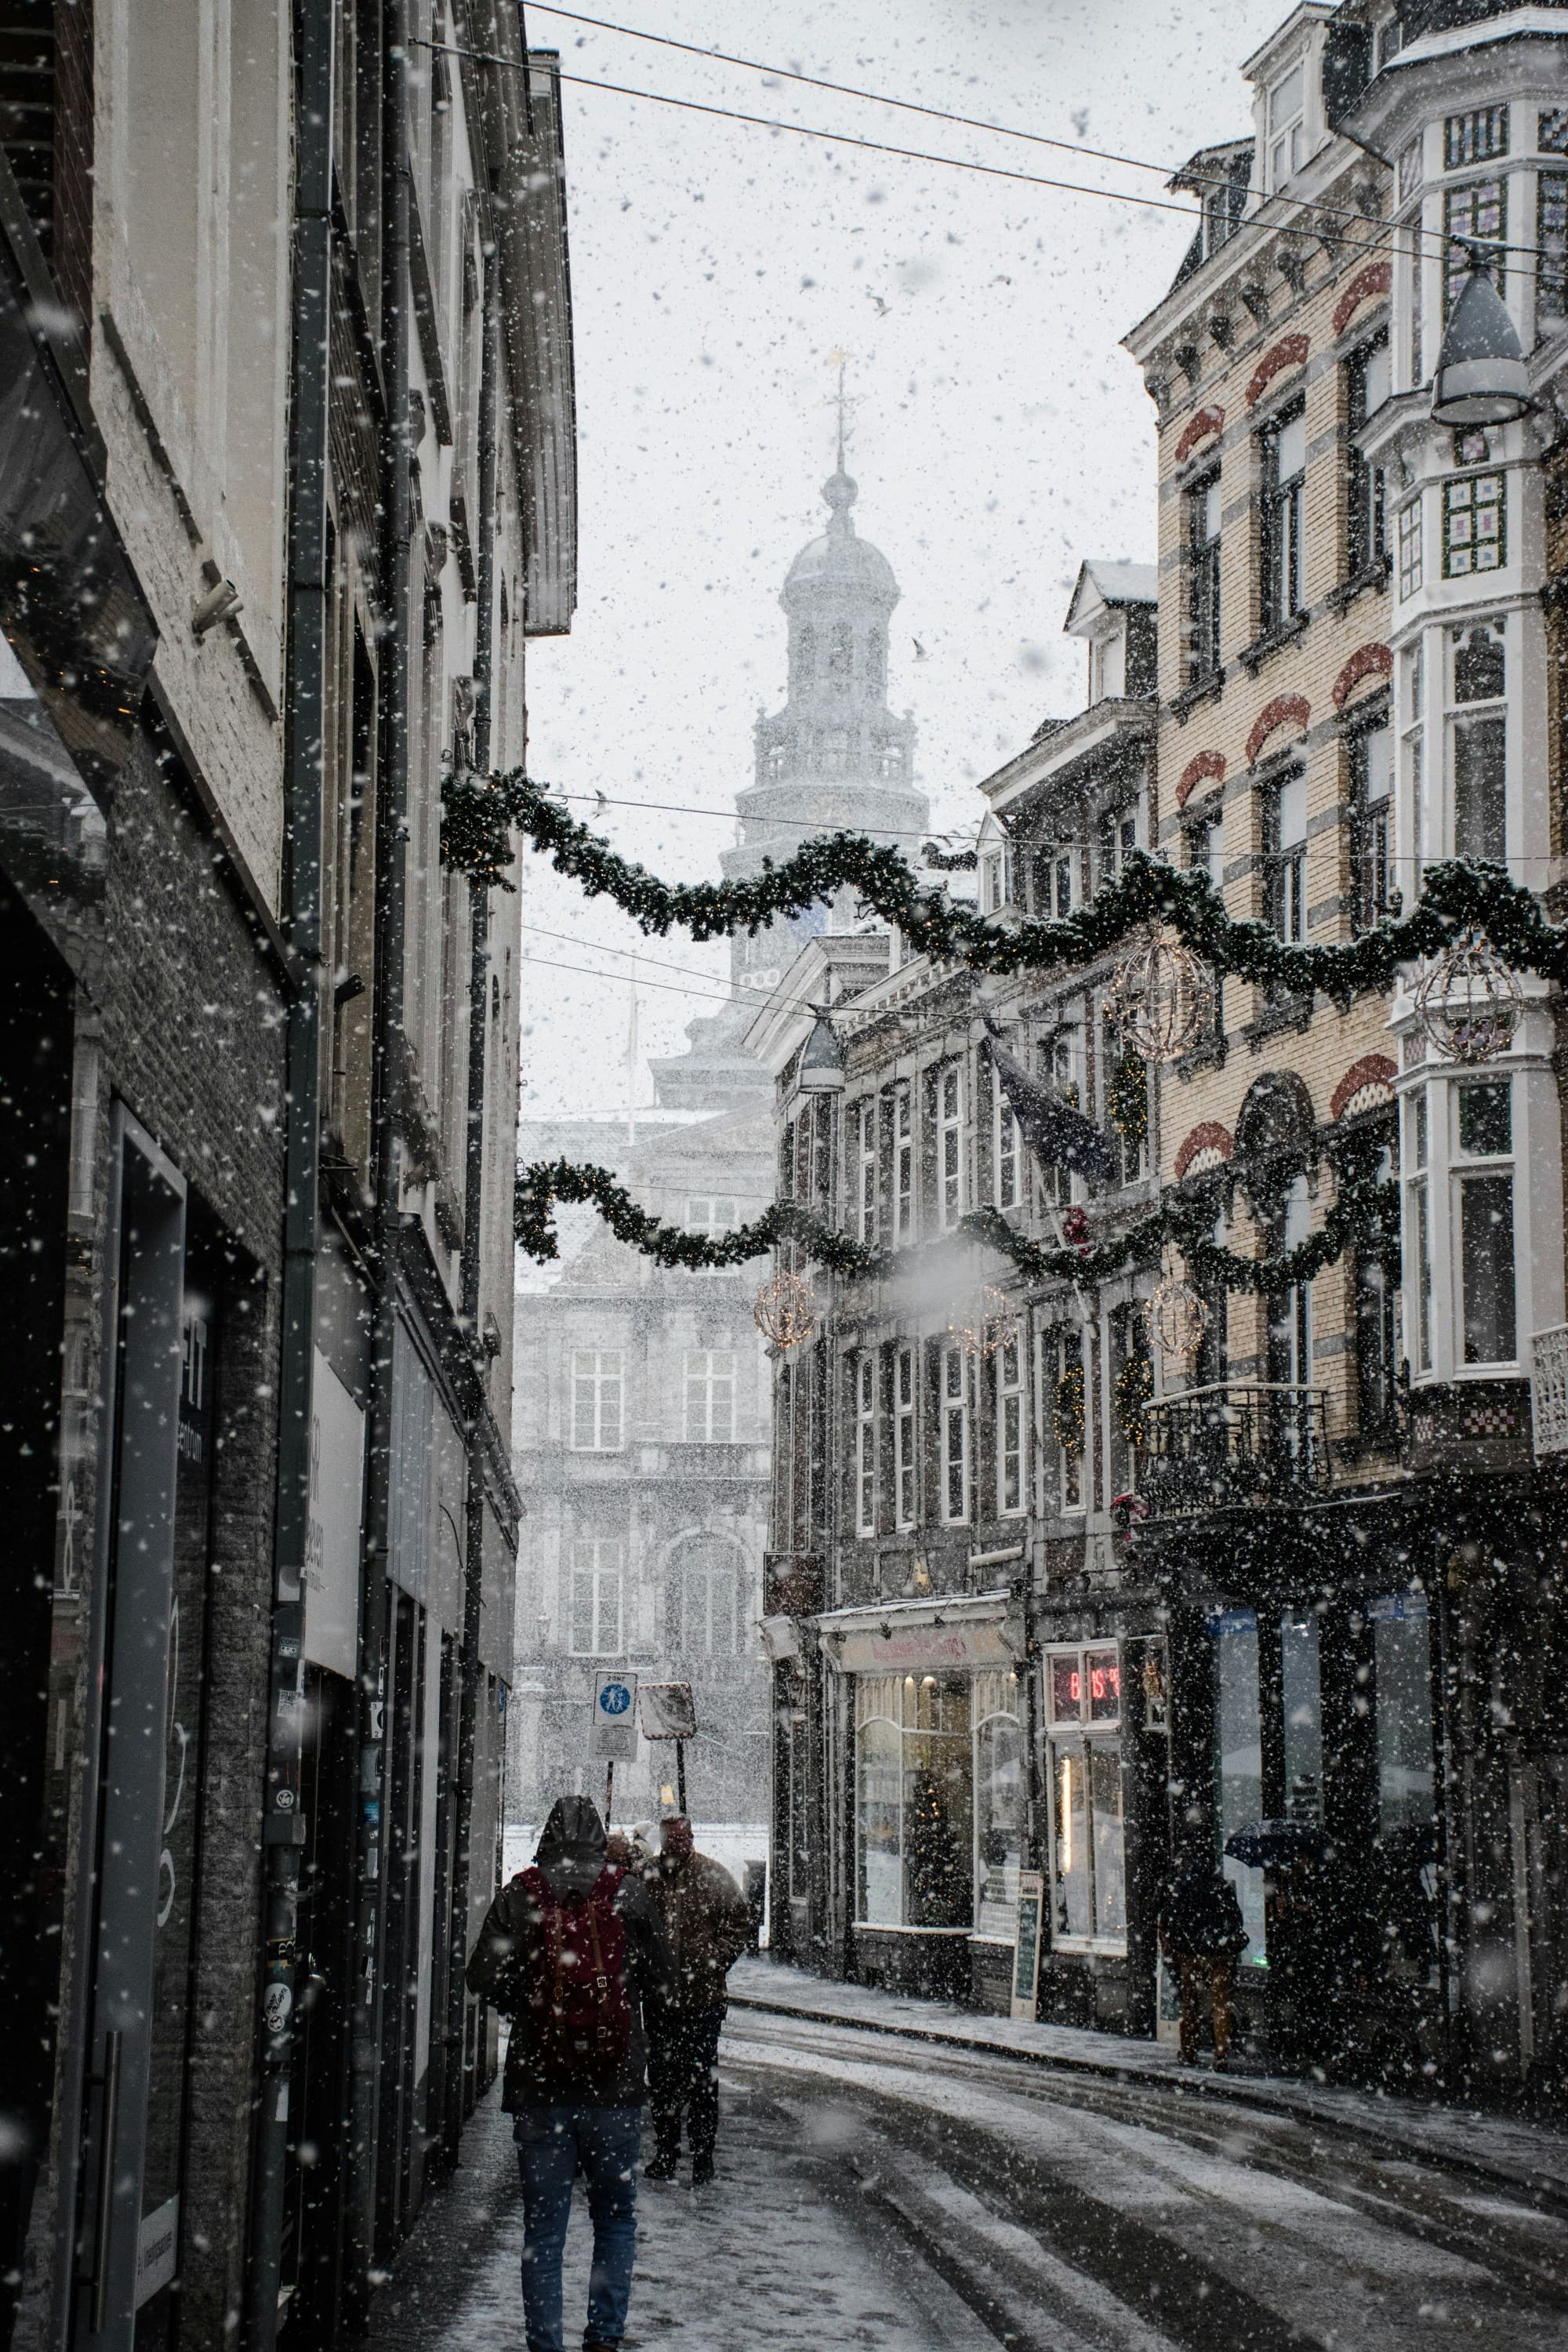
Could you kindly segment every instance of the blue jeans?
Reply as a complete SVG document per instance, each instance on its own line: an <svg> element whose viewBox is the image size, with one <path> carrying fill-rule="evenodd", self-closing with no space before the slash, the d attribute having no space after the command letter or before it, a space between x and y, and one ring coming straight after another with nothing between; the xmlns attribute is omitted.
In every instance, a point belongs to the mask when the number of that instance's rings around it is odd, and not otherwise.
<svg viewBox="0 0 1568 2352"><path fill-rule="evenodd" d="M514 2132L523 2193L524 2221L521 2280L528 2352L563 2352L562 2267L574 2178L579 2163L585 2177L594 2242L587 2316L587 2341L615 2347L623 2336L630 2292L636 2241L636 2189L642 2116L641 2108L552 2105L525 2109L516 2116Z"/></svg>

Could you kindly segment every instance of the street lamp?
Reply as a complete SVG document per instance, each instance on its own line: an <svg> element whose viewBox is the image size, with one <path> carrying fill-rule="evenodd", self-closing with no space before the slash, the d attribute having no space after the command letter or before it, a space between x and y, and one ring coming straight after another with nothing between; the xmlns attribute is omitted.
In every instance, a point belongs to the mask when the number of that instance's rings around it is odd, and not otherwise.
<svg viewBox="0 0 1568 2352"><path fill-rule="evenodd" d="M1483 250L1472 247L1468 271L1450 314L1440 350L1434 382L1431 413L1434 422L1451 426L1496 425L1515 421L1537 405L1529 394L1525 362L1518 332L1492 278Z"/></svg>
<svg viewBox="0 0 1568 2352"><path fill-rule="evenodd" d="M826 1094L841 1092L847 1081L841 1045L824 1012L819 1011L801 1057L796 1081L800 1093Z"/></svg>

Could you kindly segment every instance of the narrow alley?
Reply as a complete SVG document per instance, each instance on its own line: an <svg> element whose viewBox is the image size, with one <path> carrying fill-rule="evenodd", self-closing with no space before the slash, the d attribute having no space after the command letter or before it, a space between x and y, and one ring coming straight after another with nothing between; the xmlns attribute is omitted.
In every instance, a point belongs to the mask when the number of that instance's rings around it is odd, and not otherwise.
<svg viewBox="0 0 1568 2352"><path fill-rule="evenodd" d="M1539 2352L1568 2341L1568 2240L1561 2134L1329 2090L1311 2095L1256 2077L1149 2079L1142 2052L1121 2079L1108 2067L1008 2052L973 2020L961 2042L942 2005L856 1996L865 2025L833 2021L834 1990L756 1962L741 1969L721 2054L720 2180L700 2195L681 2181L641 2189L637 2269L626 2345L647 2352L722 2352L748 2344L934 2352L1005 2344L1029 2352L1193 2352L1225 2343L1260 2352L1379 2352L1463 2343ZM507 2121L490 2095L450 2189L428 2211L375 2306L373 2352L510 2352L519 2340L521 2219ZM575 2212L567 2263L567 2326L586 2298L587 2231Z"/></svg>

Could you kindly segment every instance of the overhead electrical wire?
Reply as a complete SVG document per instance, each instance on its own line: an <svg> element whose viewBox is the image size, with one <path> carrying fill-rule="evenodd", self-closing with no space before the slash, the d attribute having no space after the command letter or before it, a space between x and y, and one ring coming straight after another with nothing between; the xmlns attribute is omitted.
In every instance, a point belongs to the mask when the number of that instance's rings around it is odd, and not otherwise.
<svg viewBox="0 0 1568 2352"><path fill-rule="evenodd" d="M702 815L731 823L745 822L742 813L732 807L728 809L695 804L667 803L605 794L599 792L576 793L552 790L551 798L568 803ZM963 828L950 828L942 833L930 825L917 830L887 828L866 825L856 829L872 838L946 842L956 838ZM770 826L815 835L822 831L820 820L814 824L770 817L766 821Z"/></svg>
<svg viewBox="0 0 1568 2352"><path fill-rule="evenodd" d="M556 78L568 85L624 96L781 133L789 133L899 159L918 161L984 177L1169 213L1197 226L1202 210L1173 200L974 162L771 117L566 71L556 67ZM1521 257L1529 269L1500 265L1503 276L1530 276L1538 260L1537 248L1484 238L1460 238L1409 222L1390 222L1355 209L1314 199L1272 196L1247 188L1243 194L1258 194L1267 202L1283 201L1312 215L1311 220L1261 223L1245 218L1231 224L1230 237L1255 226L1268 233L1325 242L1324 220L1372 226L1380 233L1371 239L1334 236L1333 242L1345 252L1376 254L1397 237L1447 254L1456 244L1481 247L1488 255ZM413 46L513 70L523 70L520 60L410 35ZM1149 160L1114 157L1130 167L1164 173L1168 167ZM903 101L876 99L875 102L901 105ZM756 66L755 70L773 73L775 68ZM870 98L875 94L857 91L848 94ZM1073 147L1068 152L1082 153L1092 152Z"/></svg>

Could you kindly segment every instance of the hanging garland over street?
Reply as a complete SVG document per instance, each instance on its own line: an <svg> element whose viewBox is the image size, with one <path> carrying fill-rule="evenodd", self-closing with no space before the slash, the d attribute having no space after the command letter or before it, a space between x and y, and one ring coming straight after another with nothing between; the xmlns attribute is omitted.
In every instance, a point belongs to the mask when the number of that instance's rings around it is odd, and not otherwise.
<svg viewBox="0 0 1568 2352"><path fill-rule="evenodd" d="M812 1262L846 1279L889 1279L929 1262L930 1253L963 1237L981 1242L1009 1260L1026 1284L1103 1282L1131 1268L1154 1264L1168 1243L1179 1248L1196 1279L1235 1290L1270 1294L1312 1279L1353 1243L1378 1250L1394 1276L1398 1271L1398 1186L1371 1178L1347 1178L1320 1227L1291 1250L1257 1258L1246 1258L1210 1240L1215 1205L1167 1192L1152 1213L1115 1237L1085 1247L1049 1248L1016 1231L994 1208L963 1215L953 1234L924 1247L875 1250L834 1229L798 1202L774 1202L758 1218L719 1236L696 1234L666 1223L641 1208L607 1169L563 1160L533 1163L519 1171L514 1198L514 1233L520 1247L538 1261L559 1255L553 1204L594 1204L616 1237L668 1268L720 1269L744 1265L786 1239L796 1244Z"/></svg>
<svg viewBox="0 0 1568 2352"><path fill-rule="evenodd" d="M1122 876L1079 912L1059 920L994 925L971 906L921 885L900 852L858 835L837 834L809 841L786 862L734 883L670 885L621 856L518 770L489 776L449 774L443 783L442 862L488 887L510 888L514 829L593 897L605 894L647 934L660 936L678 927L698 940L758 930L778 918L798 916L851 886L871 911L898 927L915 950L983 972L1047 971L1100 959L1140 924L1165 923L1213 968L1287 994L1317 991L1343 1004L1363 992L1387 992L1401 967L1439 953L1460 931L1480 931L1507 967L1568 982L1568 929L1551 924L1534 896L1499 867L1449 860L1426 868L1422 898L1408 917L1384 920L1349 943L1288 946L1261 922L1233 919L1200 870L1177 870L1141 852L1129 852Z"/></svg>

